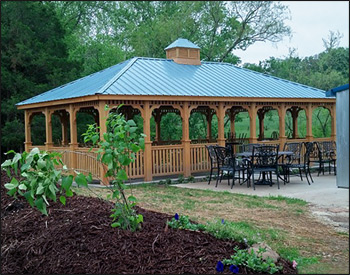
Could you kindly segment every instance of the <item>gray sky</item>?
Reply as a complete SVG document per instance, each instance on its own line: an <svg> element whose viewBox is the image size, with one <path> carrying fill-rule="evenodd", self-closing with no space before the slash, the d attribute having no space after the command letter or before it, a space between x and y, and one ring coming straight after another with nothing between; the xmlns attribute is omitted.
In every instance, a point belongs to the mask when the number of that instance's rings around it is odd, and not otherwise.
<svg viewBox="0 0 350 275"><path fill-rule="evenodd" d="M330 31L336 32L339 31L343 36L339 46L344 47L349 47L349 1L281 1L284 5L288 6L291 12L291 20L285 21L286 25L291 27L293 37L291 39L287 38L280 42L273 44L269 42L258 42L250 46L246 51L237 50L233 53L241 58L242 64L247 63L258 63L271 57L282 58L288 57L289 48L296 48L296 55L301 58L321 53L325 50L322 38L328 39Z"/></svg>

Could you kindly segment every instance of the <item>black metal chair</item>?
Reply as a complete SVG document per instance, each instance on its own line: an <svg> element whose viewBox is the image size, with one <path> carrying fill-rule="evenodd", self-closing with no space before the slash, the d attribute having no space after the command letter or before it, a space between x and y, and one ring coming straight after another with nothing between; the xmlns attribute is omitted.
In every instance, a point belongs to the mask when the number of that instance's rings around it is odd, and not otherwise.
<svg viewBox="0 0 350 275"><path fill-rule="evenodd" d="M246 169L246 167L242 165L244 163L237 160L236 159L234 154L226 147L218 146L214 146L217 155L219 171L218 174L220 175L221 173L220 179L220 183L222 179L225 171L227 173L228 181L228 186L230 183L230 175L232 172L232 183L231 187L232 189L236 178L240 180L243 179L243 183L244 181L244 172ZM236 172L239 172L239 177L235 177ZM216 187L217 187L219 181L219 177L217 178ZM240 175L241 171L242 173L242 177L241 179Z"/></svg>
<svg viewBox="0 0 350 275"><path fill-rule="evenodd" d="M316 163L314 164L318 165L318 177L322 171L323 176L324 175L325 169L325 165L328 164L329 172L330 175L331 171L331 164L335 163L334 162L334 160L329 157L330 152L326 150L323 148L323 144L324 143L315 141L314 143L313 141L313 147L311 163Z"/></svg>
<svg viewBox="0 0 350 275"><path fill-rule="evenodd" d="M207 148L210 160L211 169L210 171L210 175L209 179L208 184L209 185L212 178L213 170L216 169L217 171L217 177L219 176L218 163L217 155L215 151L214 145L206 145L206 149Z"/></svg>
<svg viewBox="0 0 350 275"><path fill-rule="evenodd" d="M288 142L284 144L283 151L289 151L293 153L292 155L283 155L282 158L282 163L279 164L280 167L282 167L282 171L284 178L284 184L289 182L290 180L290 175L293 170L294 169L298 169L301 180L303 180L302 175L302 171L301 171L303 167L301 164L301 155L302 145L304 145L300 142L292 142L288 143Z"/></svg>
<svg viewBox="0 0 350 275"><path fill-rule="evenodd" d="M309 175L312 182L313 182L313 179L310 171L311 161L311 156L314 146L315 145L311 142L304 142L305 149L304 158L302 166L302 168L304 172L307 179L309 186L310 184L310 180L309 182L308 175Z"/></svg>
<svg viewBox="0 0 350 275"><path fill-rule="evenodd" d="M254 191L255 189L255 184L267 184L271 186L273 185L272 178L272 171L276 174L278 189L280 188L279 183L279 176L278 157L279 145L260 145L256 146L253 146L251 166L250 170L252 181ZM262 178L261 180L259 176L258 182L255 182L254 175L255 173L259 173Z"/></svg>
<svg viewBox="0 0 350 275"><path fill-rule="evenodd" d="M331 168L333 165L334 175L336 175L336 142L334 141L323 141L321 142L322 146L323 155L324 159L330 160L329 173L331 173Z"/></svg>

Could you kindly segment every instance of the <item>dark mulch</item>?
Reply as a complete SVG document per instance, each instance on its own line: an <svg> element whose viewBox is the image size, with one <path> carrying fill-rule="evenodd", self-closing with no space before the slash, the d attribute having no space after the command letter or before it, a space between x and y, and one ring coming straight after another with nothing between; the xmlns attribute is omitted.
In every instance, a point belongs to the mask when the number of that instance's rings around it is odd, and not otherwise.
<svg viewBox="0 0 350 275"><path fill-rule="evenodd" d="M67 199L67 205L63 206L59 203L52 203L49 208L49 216L44 216L37 210L32 208L22 199L16 201L5 193L3 184L7 182L7 176L2 171L1 178L1 220L2 224L1 245L1 274L9 273L16 274L26 273L31 274L148 274L215 274L217 261L230 257L235 246L245 248L244 244L225 240L219 240L206 233L183 230L175 230L170 228L165 232L166 220L173 216L138 208L138 212L144 216L143 230L133 233L110 227L111 218L109 218L111 203L100 199L77 196ZM284 266L283 273L288 274L296 274L290 262L281 259L278 264ZM251 270L240 268L240 273L247 274L255 274ZM227 267L223 274L230 273Z"/></svg>

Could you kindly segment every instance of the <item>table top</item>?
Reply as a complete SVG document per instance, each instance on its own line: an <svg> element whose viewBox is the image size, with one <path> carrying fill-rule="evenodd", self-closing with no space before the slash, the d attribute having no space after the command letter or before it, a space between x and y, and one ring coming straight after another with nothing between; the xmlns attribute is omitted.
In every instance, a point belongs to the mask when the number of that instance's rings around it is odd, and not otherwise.
<svg viewBox="0 0 350 275"><path fill-rule="evenodd" d="M246 152L245 152L234 154L238 157L248 157L252 156L252 151L248 151ZM279 156L286 155L291 155L295 154L291 151L279 151L278 154Z"/></svg>

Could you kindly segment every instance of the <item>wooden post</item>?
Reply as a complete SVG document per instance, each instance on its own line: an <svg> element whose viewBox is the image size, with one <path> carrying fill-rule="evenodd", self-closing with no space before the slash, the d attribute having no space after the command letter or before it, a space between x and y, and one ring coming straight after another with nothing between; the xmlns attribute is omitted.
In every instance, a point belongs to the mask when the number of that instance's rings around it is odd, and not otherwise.
<svg viewBox="0 0 350 275"><path fill-rule="evenodd" d="M104 101L99 101L98 110L99 116L98 120L98 124L100 128L100 139L101 141L104 140L104 135L107 131L107 127L106 124L108 116L109 111L105 109L106 102ZM105 177L105 173L106 173L105 169L102 163L101 162L100 169L100 174L99 176L102 182L100 183L104 185L109 185L109 181L107 177Z"/></svg>
<svg viewBox="0 0 350 275"><path fill-rule="evenodd" d="M48 152L53 145L52 138L52 112L46 106L45 111L45 123L46 133L46 137L45 148Z"/></svg>
<svg viewBox="0 0 350 275"><path fill-rule="evenodd" d="M184 176L188 178L191 174L190 159L190 144L191 140L189 138L189 120L190 114L189 109L188 102L184 102L183 109L182 114L181 112L183 127L183 135L182 139L183 151L183 166Z"/></svg>
<svg viewBox="0 0 350 275"><path fill-rule="evenodd" d="M231 110L230 113L230 130L231 134L235 136L235 119L236 113Z"/></svg>
<svg viewBox="0 0 350 275"><path fill-rule="evenodd" d="M282 150L284 145L286 141L285 128L285 121L286 111L286 107L284 103L281 103L280 107L278 108L279 110L279 136L280 146L280 150Z"/></svg>
<svg viewBox="0 0 350 275"><path fill-rule="evenodd" d="M68 116L66 112L62 112L61 116L60 117L61 126L62 132L62 144L63 146L68 145Z"/></svg>
<svg viewBox="0 0 350 275"><path fill-rule="evenodd" d="M218 137L217 141L220 147L221 146L225 146L224 126L224 119L225 115L224 104L223 102L219 102L217 118L218 118Z"/></svg>
<svg viewBox="0 0 350 275"><path fill-rule="evenodd" d="M211 109L208 109L206 116L207 120L207 138L208 142L211 142L212 136L212 119L213 115L212 114Z"/></svg>
<svg viewBox="0 0 350 275"><path fill-rule="evenodd" d="M161 126L160 128L161 118L160 109L156 109L158 110L155 110L155 115L154 119L155 117L156 129L156 133L155 140L157 141L161 141Z"/></svg>
<svg viewBox="0 0 350 275"><path fill-rule="evenodd" d="M264 121L265 113L262 108L261 110L260 108L260 112L258 112L259 126L260 131L259 136L260 140L264 139Z"/></svg>
<svg viewBox="0 0 350 275"><path fill-rule="evenodd" d="M307 121L306 128L306 139L310 142L312 142L313 138L312 131L312 115L313 111L312 104L310 103L308 103L306 111L306 117Z"/></svg>
<svg viewBox="0 0 350 275"><path fill-rule="evenodd" d="M29 152L29 147L32 146L31 135L31 113L27 110L25 110L25 117L24 115L25 121L25 141L24 143L25 147L25 151Z"/></svg>
<svg viewBox="0 0 350 275"><path fill-rule="evenodd" d="M144 134L146 135L145 139L144 160L144 177L145 181L152 181L152 143L150 135L151 134L150 127L151 112L150 107L149 101L145 101L144 108L144 113L143 117L144 123Z"/></svg>
<svg viewBox="0 0 350 275"><path fill-rule="evenodd" d="M298 139L298 123L297 118L298 120L299 109L295 108L293 108L292 110L291 108L292 120L292 124L293 122L292 128L293 126L292 131L293 131L292 135L292 138L296 139L297 137Z"/></svg>
<svg viewBox="0 0 350 275"><path fill-rule="evenodd" d="M334 103L330 109L331 121L331 139L334 141L336 141L336 106Z"/></svg>
<svg viewBox="0 0 350 275"><path fill-rule="evenodd" d="M70 144L69 142L70 148L70 167L68 168L76 169L77 167L77 157L75 153L77 147L78 147L77 137L77 133L76 114L77 111L73 104L70 104L69 106L70 122Z"/></svg>
<svg viewBox="0 0 350 275"><path fill-rule="evenodd" d="M256 130L256 121L257 111L257 107L255 102L253 102L249 108L248 113L249 111L250 121L250 135L249 142L252 143L257 143Z"/></svg>

